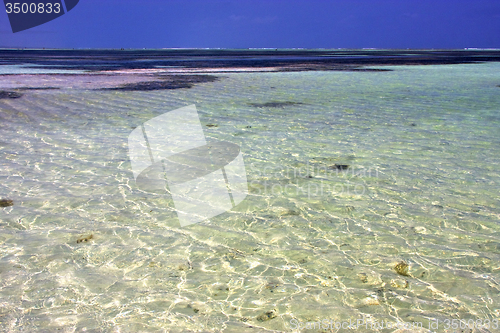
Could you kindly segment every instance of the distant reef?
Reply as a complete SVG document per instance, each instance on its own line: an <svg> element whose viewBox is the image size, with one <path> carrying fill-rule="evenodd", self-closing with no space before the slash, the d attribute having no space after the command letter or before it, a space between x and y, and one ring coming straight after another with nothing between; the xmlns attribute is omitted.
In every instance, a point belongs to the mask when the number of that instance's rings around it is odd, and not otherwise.
<svg viewBox="0 0 500 333"><path fill-rule="evenodd" d="M62 70L82 70L92 72L155 69L171 72L182 72L187 73L195 71L207 72L228 71L275 71L279 72L296 71L349 71L380 72L392 70L387 68L376 68L382 66L459 64L500 61L500 50L495 49L479 50L427 50L339 49L181 49L130 50L116 49L101 50L97 49L81 50L0 49L0 57L3 65L22 65L27 68Z"/></svg>

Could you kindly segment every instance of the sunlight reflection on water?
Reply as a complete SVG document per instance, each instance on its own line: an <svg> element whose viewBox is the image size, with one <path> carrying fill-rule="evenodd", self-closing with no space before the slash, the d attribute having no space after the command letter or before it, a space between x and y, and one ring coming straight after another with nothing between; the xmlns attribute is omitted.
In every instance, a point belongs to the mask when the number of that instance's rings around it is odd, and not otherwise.
<svg viewBox="0 0 500 333"><path fill-rule="evenodd" d="M191 331L250 330L250 325L264 330L291 330L290 321L340 320L359 319L423 322L426 328L429 318L492 319L499 317L500 192L499 81L499 64L394 67L394 72L327 72L223 74L222 80L184 89L147 92L111 92L80 90L27 91L22 98L0 100L0 196L14 200L14 206L0 208L0 277L1 326L10 330L107 329L118 326L125 331ZM207 137L239 144L244 154L250 193L240 206L207 222L180 228L170 197L141 191L135 186L127 153L127 136L135 127L161 113L195 103ZM393 269L401 260L409 264L409 276L400 275ZM296 102L280 105L264 106L270 102Z"/></svg>

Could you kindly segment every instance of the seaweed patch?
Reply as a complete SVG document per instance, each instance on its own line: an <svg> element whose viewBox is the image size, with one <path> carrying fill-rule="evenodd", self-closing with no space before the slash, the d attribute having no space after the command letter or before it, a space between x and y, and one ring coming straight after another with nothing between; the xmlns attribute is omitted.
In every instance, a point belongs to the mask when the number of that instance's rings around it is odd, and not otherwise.
<svg viewBox="0 0 500 333"><path fill-rule="evenodd" d="M0 99L15 99L19 98L23 96L23 94L15 92L9 91L0 91Z"/></svg>
<svg viewBox="0 0 500 333"><path fill-rule="evenodd" d="M56 90L61 89L58 87L20 87L15 89L22 90Z"/></svg>
<svg viewBox="0 0 500 333"><path fill-rule="evenodd" d="M14 204L13 200L9 199L0 199L0 207L6 207L13 206Z"/></svg>
<svg viewBox="0 0 500 333"><path fill-rule="evenodd" d="M287 106L296 105L300 105L304 104L300 102L286 101L270 101L272 102L260 103L249 103L250 106L252 106L260 108L283 108Z"/></svg>
<svg viewBox="0 0 500 333"><path fill-rule="evenodd" d="M192 88L195 84L200 83L213 82L219 80L219 77L211 75L162 75L157 77L162 81L147 81L134 83L130 83L122 85L118 87L108 88L103 88L99 90L109 90L132 91L145 91L162 90L175 89Z"/></svg>

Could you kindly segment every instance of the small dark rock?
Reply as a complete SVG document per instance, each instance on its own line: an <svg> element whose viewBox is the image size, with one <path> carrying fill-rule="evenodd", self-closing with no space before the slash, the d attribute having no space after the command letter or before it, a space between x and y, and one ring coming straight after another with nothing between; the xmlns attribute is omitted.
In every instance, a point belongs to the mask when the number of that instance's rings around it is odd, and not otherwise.
<svg viewBox="0 0 500 333"><path fill-rule="evenodd" d="M417 124L415 123L411 123L410 126L417 126Z"/></svg>
<svg viewBox="0 0 500 333"><path fill-rule="evenodd" d="M13 206L14 204L13 200L7 199L0 199L0 207L6 207Z"/></svg>
<svg viewBox="0 0 500 333"><path fill-rule="evenodd" d="M14 99L19 98L23 96L23 94L15 92L7 91L0 91L0 99Z"/></svg>
<svg viewBox="0 0 500 333"><path fill-rule="evenodd" d="M400 275L405 276L410 276L409 271L409 266L405 261L401 261L401 262L397 264L394 268L396 272Z"/></svg>
<svg viewBox="0 0 500 333"><path fill-rule="evenodd" d="M333 166L331 166L339 170L345 170L349 168L350 166L348 165L340 164L336 164Z"/></svg>

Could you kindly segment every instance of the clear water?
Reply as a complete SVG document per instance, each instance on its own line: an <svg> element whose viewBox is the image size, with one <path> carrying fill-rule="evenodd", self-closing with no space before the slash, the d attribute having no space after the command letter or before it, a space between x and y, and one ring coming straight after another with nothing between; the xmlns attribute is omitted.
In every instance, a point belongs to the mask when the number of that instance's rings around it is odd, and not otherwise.
<svg viewBox="0 0 500 333"><path fill-rule="evenodd" d="M392 67L393 72L224 73L222 80L185 89L144 92L91 91L82 89L26 91L22 99L0 99L0 197L14 199L14 206L0 209L0 326L4 331L217 332L293 331L292 318L302 323L326 319L340 322L359 319L394 322L422 322L426 328L430 319L500 319L500 93L500 64ZM194 103L205 126L205 136L237 143L243 152L251 194L235 209L203 223L180 228L170 197L139 191L135 185L127 153L127 138L132 129L159 114ZM274 101L300 102L276 108L251 106ZM409 276L399 275L394 268L401 260L409 264ZM339 172L334 164L349 164L349 169ZM92 240L76 242L92 234ZM318 329L306 332L331 331Z"/></svg>

